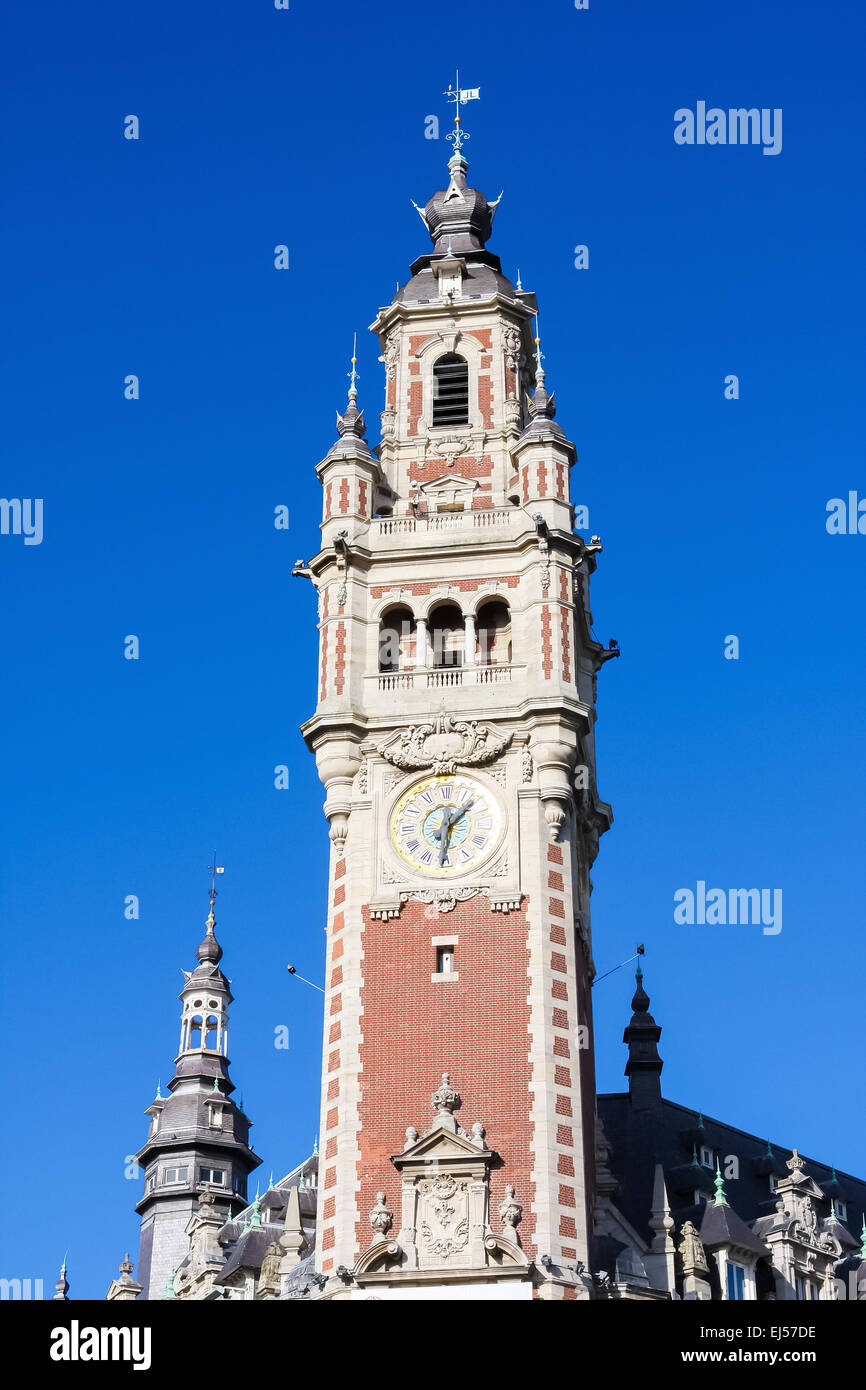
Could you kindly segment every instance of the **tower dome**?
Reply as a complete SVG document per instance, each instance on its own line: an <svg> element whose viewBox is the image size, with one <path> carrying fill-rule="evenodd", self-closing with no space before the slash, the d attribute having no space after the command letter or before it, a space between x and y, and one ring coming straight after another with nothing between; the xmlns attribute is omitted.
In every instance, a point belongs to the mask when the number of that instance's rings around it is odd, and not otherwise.
<svg viewBox="0 0 866 1390"><path fill-rule="evenodd" d="M501 197L490 203L482 192L467 185L466 178L467 164L460 150L456 150L449 161L450 181L448 187L433 194L426 204L422 214L436 253L445 253L449 248L458 255L467 251L483 249L491 233L493 219Z"/></svg>

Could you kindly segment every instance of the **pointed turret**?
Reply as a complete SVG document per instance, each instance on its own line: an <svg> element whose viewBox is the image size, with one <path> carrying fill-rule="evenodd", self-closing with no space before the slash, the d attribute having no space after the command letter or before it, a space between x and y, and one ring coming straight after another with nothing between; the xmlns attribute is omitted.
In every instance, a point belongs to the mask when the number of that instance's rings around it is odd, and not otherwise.
<svg viewBox="0 0 866 1390"><path fill-rule="evenodd" d="M250 1122L233 1099L227 1047L229 1006L233 999L228 978L219 970L223 951L216 937L213 888L204 937L196 950L198 964L192 972L183 971L185 983L179 996L182 1006L179 1052L166 1097L158 1095L145 1112L151 1116L150 1133L136 1160L145 1170L145 1191L136 1209L141 1215L141 1242L138 1269L144 1298L164 1298L166 1283L184 1260L188 1246L186 1229L198 1206L199 1193L208 1188L213 1194L217 1210L229 1215L232 1199L245 1201L247 1176L261 1162L249 1145Z"/></svg>
<svg viewBox="0 0 866 1390"><path fill-rule="evenodd" d="M633 1108L647 1108L659 1102L661 1098L660 1078L663 1065L657 1046L662 1031L649 1012L649 998L643 987L643 972L639 966L635 974L636 988L632 1001L633 1014L630 1022L624 1031L623 1042L629 1046L629 1056L624 1073L629 1079L629 1092Z"/></svg>
<svg viewBox="0 0 866 1390"><path fill-rule="evenodd" d="M337 439L317 467L317 473L324 490L323 527L323 543L335 543L336 537L346 531L348 523L360 524L370 520L376 500L376 490L382 479L380 467L366 440L366 425L362 411L358 409L357 335L355 335L349 375L350 382L347 405L342 413L337 411ZM346 550L344 546L342 552L345 559Z"/></svg>

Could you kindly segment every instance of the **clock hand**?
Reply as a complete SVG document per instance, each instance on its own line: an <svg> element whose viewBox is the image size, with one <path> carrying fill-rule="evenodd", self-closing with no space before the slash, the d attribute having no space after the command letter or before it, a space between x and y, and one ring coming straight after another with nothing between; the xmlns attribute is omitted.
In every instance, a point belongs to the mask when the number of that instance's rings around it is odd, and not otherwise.
<svg viewBox="0 0 866 1390"><path fill-rule="evenodd" d="M448 843L452 826L459 817L451 807L443 810L442 820L440 824L438 839L440 844L439 865L443 867L448 848Z"/></svg>

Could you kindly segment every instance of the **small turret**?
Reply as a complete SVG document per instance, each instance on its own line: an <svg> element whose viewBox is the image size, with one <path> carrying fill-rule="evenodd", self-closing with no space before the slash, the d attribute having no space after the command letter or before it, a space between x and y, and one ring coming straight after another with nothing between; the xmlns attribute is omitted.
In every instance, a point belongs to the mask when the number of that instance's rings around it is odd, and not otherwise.
<svg viewBox="0 0 866 1390"><path fill-rule="evenodd" d="M164 1290L188 1252L187 1226L197 1209L201 1191L210 1191L223 1220L227 1219L233 1200L245 1202L248 1174L261 1163L249 1145L250 1121L233 1099L227 1047L229 1006L233 1000L229 980L219 969L223 953L215 933L214 900L217 892L212 888L205 934L196 951L198 964L192 972L183 971L185 984L179 996L182 1006L179 1049L167 1097L158 1094L146 1111L152 1120L147 1140L135 1158L145 1170L145 1191L136 1208L141 1216L141 1242L138 1266L141 1296L146 1299L170 1297Z"/></svg>
<svg viewBox="0 0 866 1390"><path fill-rule="evenodd" d="M629 1079L629 1092L633 1109L646 1109L659 1102L661 1098L660 1078L663 1065L657 1046L662 1031L649 1012L649 998L643 987L643 973L639 966L635 974L636 988L632 1001L633 1014L630 1022L624 1031L623 1042L629 1046L629 1056L624 1073Z"/></svg>

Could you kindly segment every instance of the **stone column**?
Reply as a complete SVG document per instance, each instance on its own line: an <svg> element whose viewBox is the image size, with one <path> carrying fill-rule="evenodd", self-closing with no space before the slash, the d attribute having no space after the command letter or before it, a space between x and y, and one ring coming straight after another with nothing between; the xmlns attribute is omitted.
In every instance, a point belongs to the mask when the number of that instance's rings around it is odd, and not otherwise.
<svg viewBox="0 0 866 1390"><path fill-rule="evenodd" d="M464 618L464 666L474 667L476 663L476 622L474 613L465 613Z"/></svg>
<svg viewBox="0 0 866 1390"><path fill-rule="evenodd" d="M415 668L419 670L426 669L428 662L428 640L427 623L426 619L418 619L416 623L416 649Z"/></svg>

